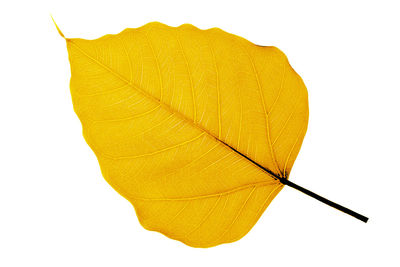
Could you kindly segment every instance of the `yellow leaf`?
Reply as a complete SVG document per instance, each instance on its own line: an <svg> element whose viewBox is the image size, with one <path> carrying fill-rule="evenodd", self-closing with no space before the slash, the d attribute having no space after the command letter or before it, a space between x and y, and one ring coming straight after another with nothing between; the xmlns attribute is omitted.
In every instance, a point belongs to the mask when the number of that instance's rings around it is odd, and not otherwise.
<svg viewBox="0 0 400 267"><path fill-rule="evenodd" d="M300 148L306 131L308 119L308 101L306 86L290 65L285 55L278 48L257 46L242 38L225 32L217 28L202 30L187 24L174 28L160 23L151 23L139 28L125 30L117 35L107 35L95 40L73 39L66 38L72 74L70 85L74 108L83 126L84 137L97 156L104 177L111 186L134 205L139 221L146 229L158 231L169 237L195 247L208 247L237 240L248 232L283 186L279 179L287 179Z"/></svg>

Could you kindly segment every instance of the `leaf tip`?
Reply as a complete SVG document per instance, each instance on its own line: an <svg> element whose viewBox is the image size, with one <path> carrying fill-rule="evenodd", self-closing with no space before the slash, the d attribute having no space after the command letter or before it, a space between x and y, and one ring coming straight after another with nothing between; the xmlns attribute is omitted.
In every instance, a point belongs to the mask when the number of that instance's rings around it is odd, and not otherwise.
<svg viewBox="0 0 400 267"><path fill-rule="evenodd" d="M50 16L57 30L61 37L62 37L67 40L66 38L56 23L52 15L50 13Z"/></svg>

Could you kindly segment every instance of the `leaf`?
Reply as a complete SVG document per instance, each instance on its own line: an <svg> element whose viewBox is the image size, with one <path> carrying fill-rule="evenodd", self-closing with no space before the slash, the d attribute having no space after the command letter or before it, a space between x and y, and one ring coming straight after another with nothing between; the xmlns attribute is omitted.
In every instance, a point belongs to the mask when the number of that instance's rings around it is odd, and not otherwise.
<svg viewBox="0 0 400 267"><path fill-rule="evenodd" d="M107 35L96 40L66 39L71 67L71 92L75 111L82 123L84 137L97 156L104 177L113 188L133 204L140 222L144 228L160 232L169 237L194 247L208 247L237 240L248 232L283 186L279 179L287 179L300 147L307 128L308 114L307 90L302 80L290 66L285 55L278 48L257 46L244 39L216 28L202 30L187 24L175 28L159 23L151 23L135 29L127 29L117 35Z"/></svg>

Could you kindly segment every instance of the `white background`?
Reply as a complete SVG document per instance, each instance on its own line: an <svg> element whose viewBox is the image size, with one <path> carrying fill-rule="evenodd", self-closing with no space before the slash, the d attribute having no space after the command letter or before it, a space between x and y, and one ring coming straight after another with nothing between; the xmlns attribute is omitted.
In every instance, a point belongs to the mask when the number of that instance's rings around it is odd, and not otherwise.
<svg viewBox="0 0 400 267"><path fill-rule="evenodd" d="M1 38L0 45L0 128L0 266L284 266L399 266L400 221L399 128L400 73L399 8L395 1L325 1L170 1L116 1L3 1L0 7ZM169 239L158 233L145 230L139 225L132 206L109 186L102 177L96 158L81 136L81 125L73 111L69 91L70 72L65 42L58 34L50 18L51 13L67 37L96 38L109 33L117 33L127 27L137 27L151 21L159 21L172 26L191 23L201 28L218 27L261 45L275 45L285 52L296 71L302 76L309 90L310 122L304 143L291 174L291 180L335 201L370 217L370 221L365 224L290 188L283 189L251 231L240 241L207 249L195 249Z"/></svg>

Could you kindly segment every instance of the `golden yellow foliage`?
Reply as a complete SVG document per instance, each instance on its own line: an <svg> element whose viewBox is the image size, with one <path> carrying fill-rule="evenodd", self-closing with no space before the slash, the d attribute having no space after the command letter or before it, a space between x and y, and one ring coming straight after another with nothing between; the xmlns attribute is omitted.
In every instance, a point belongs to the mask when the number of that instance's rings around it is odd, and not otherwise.
<svg viewBox="0 0 400 267"><path fill-rule="evenodd" d="M177 27L170 27L160 23L151 23L135 29L127 29L117 35L107 35L95 40L73 39L66 38L72 74L70 85L74 109L82 123L85 139L97 156L104 177L111 186L134 205L139 221L146 229L158 231L169 237L195 247L208 247L237 240L248 232L283 186L278 178L287 179L300 148L306 131L308 119L308 100L306 88L302 80L290 66L285 55L278 48L258 46L242 38L225 32L217 28L202 30L187 24Z"/></svg>

